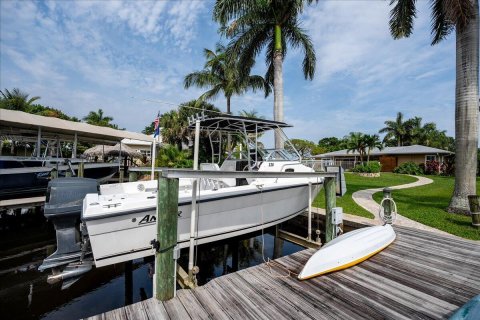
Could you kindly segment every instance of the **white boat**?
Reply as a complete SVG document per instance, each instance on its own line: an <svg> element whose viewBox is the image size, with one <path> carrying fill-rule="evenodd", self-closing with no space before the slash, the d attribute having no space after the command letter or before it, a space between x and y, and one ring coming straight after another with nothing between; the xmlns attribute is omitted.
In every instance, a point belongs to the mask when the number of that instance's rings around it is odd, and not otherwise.
<svg viewBox="0 0 480 320"><path fill-rule="evenodd" d="M317 195L323 182L323 178L259 178L248 181L244 179L211 179L203 178L199 180L197 195L197 216L196 245L224 239L256 231L285 221L304 211L309 205L309 186L312 185L312 200ZM150 241L156 238L157 181L152 180L100 186L99 193L90 193L84 198L81 216L84 245L81 249L83 257L89 254L84 251L91 248L95 265L99 267L152 255L156 252ZM296 155L284 150L263 150L251 137L268 130L279 129L289 126L284 123L272 121L231 116L201 119L201 127L211 135L211 130L216 132L241 133L248 148L242 153L236 152L237 156L233 157L233 152L219 167L216 163L200 165L200 169L208 170L231 171L243 170L263 172L315 172L312 168L302 165L300 157L292 144L290 148ZM190 238L190 221L192 197L192 179L180 179L178 212L178 243L180 247L186 247ZM43 262L42 269L60 266L66 262L71 263L72 252L57 252ZM71 236L68 241L75 238Z"/></svg>
<svg viewBox="0 0 480 320"><path fill-rule="evenodd" d="M358 229L344 234L336 238L328 243L311 256L298 276L298 279L304 280L328 273L348 268L357 264L365 260L386 248L395 240L396 235L390 223L383 226L375 226Z"/></svg>

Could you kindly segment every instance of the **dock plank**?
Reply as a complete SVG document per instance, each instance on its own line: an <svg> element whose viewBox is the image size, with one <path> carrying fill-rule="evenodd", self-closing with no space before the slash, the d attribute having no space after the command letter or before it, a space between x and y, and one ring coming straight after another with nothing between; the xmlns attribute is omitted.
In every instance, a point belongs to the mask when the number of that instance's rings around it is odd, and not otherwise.
<svg viewBox="0 0 480 320"><path fill-rule="evenodd" d="M148 320L148 317L144 306L141 301L133 304L125 306L125 311L127 319L129 319Z"/></svg>
<svg viewBox="0 0 480 320"><path fill-rule="evenodd" d="M151 298L140 302L143 304L144 308L149 320L169 320L170 318L162 302L159 301L155 298Z"/></svg>
<svg viewBox="0 0 480 320"><path fill-rule="evenodd" d="M163 304L168 315L171 319L191 319L180 300L177 298L175 299L171 299L167 301L164 301Z"/></svg>
<svg viewBox="0 0 480 320"><path fill-rule="evenodd" d="M177 297L182 303L185 309L189 315L191 319L201 319L201 320L210 318L209 314L205 311L191 290L186 289L177 291Z"/></svg>
<svg viewBox="0 0 480 320"><path fill-rule="evenodd" d="M191 290L179 290L176 298L162 303L152 298L133 305L98 315L95 319L238 319L346 319L430 319L447 318L455 310L480 292L480 279L477 274L480 269L480 243L398 226L394 226L398 237L393 244L369 259L351 268L300 282L296 277L315 250L308 249L277 259L273 262L252 267L214 279L205 285Z"/></svg>

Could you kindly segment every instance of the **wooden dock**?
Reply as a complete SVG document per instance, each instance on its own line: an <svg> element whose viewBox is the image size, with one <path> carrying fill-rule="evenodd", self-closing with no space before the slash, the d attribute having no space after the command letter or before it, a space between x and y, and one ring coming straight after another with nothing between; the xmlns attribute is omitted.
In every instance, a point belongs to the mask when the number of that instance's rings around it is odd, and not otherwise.
<svg viewBox="0 0 480 320"><path fill-rule="evenodd" d="M295 274L288 276L285 270L276 264L280 264L294 273L299 273L303 265L315 251L308 249L276 260L272 266L263 264L217 278L202 286L192 290L179 290L175 298L165 302L159 302L153 298L95 316L88 319L295 319L440 319L445 318L480 292L480 242L459 239L395 225L397 239L388 248L366 261L349 269L304 281L297 280Z"/></svg>

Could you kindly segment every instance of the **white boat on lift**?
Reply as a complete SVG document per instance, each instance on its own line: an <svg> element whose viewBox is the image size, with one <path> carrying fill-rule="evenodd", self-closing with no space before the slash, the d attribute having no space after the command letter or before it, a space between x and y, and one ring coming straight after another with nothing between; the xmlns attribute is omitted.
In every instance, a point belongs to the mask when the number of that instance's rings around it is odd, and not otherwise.
<svg viewBox="0 0 480 320"><path fill-rule="evenodd" d="M328 273L348 268L357 264L367 259L386 248L395 240L396 235L390 223L382 226L375 226L358 229L344 234L336 238L328 243L311 256L298 276L298 279L304 280Z"/></svg>
<svg viewBox="0 0 480 320"><path fill-rule="evenodd" d="M309 191L309 182L314 184L313 197L319 192L322 181L305 178L280 179L268 178L254 180L250 182L233 179L200 179L197 194L197 226L196 243L201 244L220 240L256 231L288 220L302 212L308 207ZM152 255L156 253L149 242L156 237L157 181L141 181L121 184L100 186L100 194L89 194L85 197L82 215L82 220L86 225L96 266L98 267ZM205 170L234 171L239 168L261 172L314 172L300 162L300 157L283 150L264 151L250 138L264 131L286 127L285 123L231 116L221 116L213 118L201 118L200 128L212 137L214 133L239 133L250 147L247 153L238 158L230 157L219 167L216 163L204 164L199 167ZM180 179L178 226L178 243L181 248L189 246L192 194L192 179Z"/></svg>
<svg viewBox="0 0 480 320"><path fill-rule="evenodd" d="M196 245L224 239L256 231L288 220L304 211L309 205L309 187L313 200L320 190L323 178L259 178L250 180L230 178L211 179L207 178L199 179L197 193L197 218ZM83 242L89 244L82 247L83 255L89 255L85 251L91 247L95 266L99 267L153 255L155 251L151 244L151 240L156 238L157 181L150 180L100 186L99 193L90 193L84 198L81 216ZM201 129L209 134L212 151L215 146L213 140L220 138L221 134L240 135L245 143L244 151L230 154L220 167L215 163L201 165L200 170L239 171L243 170L263 172L314 172L313 169L302 164L300 156L285 135L285 142L293 153L285 150L265 150L260 147L256 138L258 134L270 130L279 129L290 126L284 123L259 119L230 116L202 118L200 122ZM189 246L190 238L190 220L192 201L192 179L180 179L178 211L178 243L181 248ZM57 252L55 257L46 259L44 268L61 265L57 258L62 254ZM219 149L212 156L213 160L221 154Z"/></svg>

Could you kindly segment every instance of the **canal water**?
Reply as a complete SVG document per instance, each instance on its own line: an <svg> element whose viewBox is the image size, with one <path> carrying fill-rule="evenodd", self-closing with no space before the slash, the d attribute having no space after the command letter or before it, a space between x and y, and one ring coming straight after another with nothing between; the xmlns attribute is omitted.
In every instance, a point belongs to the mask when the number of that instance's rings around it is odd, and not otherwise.
<svg viewBox="0 0 480 320"><path fill-rule="evenodd" d="M68 289L62 291L59 283L51 285L47 283L48 272L40 272L36 269L43 259L55 250L55 234L52 225L44 220L41 212L30 212L23 214L10 214L3 211L0 218L0 314L2 319L77 319L98 314L152 297L152 288L153 258L135 260L132 264L133 282L125 277L125 268L130 268L124 264L119 264L92 270ZM272 229L266 229L263 234L260 232L197 247L196 257L200 272L197 277L201 285L219 276L262 263L265 259L289 255L304 248L286 241L275 240ZM178 263L186 269L188 262L188 249L183 249Z"/></svg>

